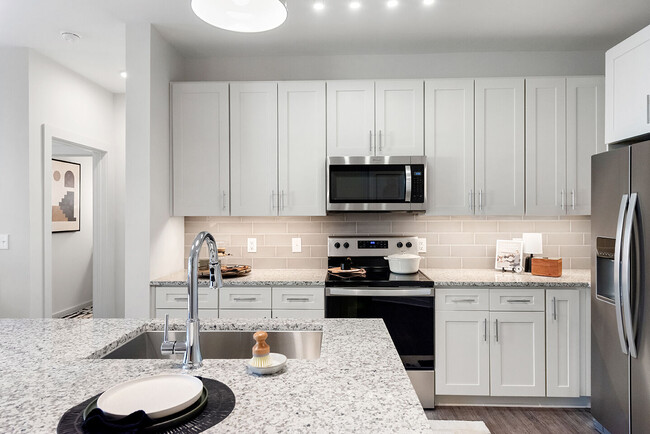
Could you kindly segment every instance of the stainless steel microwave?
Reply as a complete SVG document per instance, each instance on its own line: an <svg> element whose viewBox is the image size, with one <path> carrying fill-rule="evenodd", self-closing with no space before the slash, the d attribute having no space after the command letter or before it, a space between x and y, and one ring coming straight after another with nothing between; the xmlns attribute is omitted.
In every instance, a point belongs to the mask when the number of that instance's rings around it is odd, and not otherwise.
<svg viewBox="0 0 650 434"><path fill-rule="evenodd" d="M344 157L328 157L327 168L327 211L336 212L347 211L356 212L373 211L377 212L396 211L426 211L426 156L388 156Z"/></svg>

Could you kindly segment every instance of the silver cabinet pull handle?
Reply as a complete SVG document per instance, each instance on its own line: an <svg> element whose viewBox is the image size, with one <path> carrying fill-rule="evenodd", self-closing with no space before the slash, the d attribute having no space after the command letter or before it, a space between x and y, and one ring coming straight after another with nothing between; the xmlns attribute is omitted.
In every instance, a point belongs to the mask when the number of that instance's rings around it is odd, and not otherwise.
<svg viewBox="0 0 650 434"><path fill-rule="evenodd" d="M527 299L507 299L506 302L509 303L529 303L533 300Z"/></svg>
<svg viewBox="0 0 650 434"><path fill-rule="evenodd" d="M224 191L222 193L223 198L223 202L222 209L225 210L227 209L227 194L224 189Z"/></svg>
<svg viewBox="0 0 650 434"><path fill-rule="evenodd" d="M481 212L483 208L483 204L482 195L483 197L482 189L480 189L479 192L479 209Z"/></svg>
<svg viewBox="0 0 650 434"><path fill-rule="evenodd" d="M552 316L553 320L557 320L557 312L556 301L556 297L553 297L552 300Z"/></svg>
<svg viewBox="0 0 650 434"><path fill-rule="evenodd" d="M470 189L470 190L468 194L468 207L471 212L473 209L473 190Z"/></svg>
<svg viewBox="0 0 650 434"><path fill-rule="evenodd" d="M561 209L564 210L565 208L565 201L564 197L565 193L563 188L561 191Z"/></svg>
<svg viewBox="0 0 650 434"><path fill-rule="evenodd" d="M236 301L253 301L257 300L257 297L233 297L233 300Z"/></svg>
<svg viewBox="0 0 650 434"><path fill-rule="evenodd" d="M495 332L496 342L499 342L499 332L498 323L498 319L496 319L495 322Z"/></svg>
<svg viewBox="0 0 650 434"><path fill-rule="evenodd" d="M276 199L277 193L276 195L275 190L272 190L272 209L276 209L277 207Z"/></svg>
<svg viewBox="0 0 650 434"><path fill-rule="evenodd" d="M174 297L174 300L177 301L187 301L188 299L188 297Z"/></svg>
<svg viewBox="0 0 650 434"><path fill-rule="evenodd" d="M280 195L280 209L283 210L284 210L285 206L284 200L284 196L285 194L283 190L281 190Z"/></svg>
<svg viewBox="0 0 650 434"><path fill-rule="evenodd" d="M576 201L575 194L575 190L573 189L572 188L571 193L572 209L575 210Z"/></svg>
<svg viewBox="0 0 650 434"><path fill-rule="evenodd" d="M379 130L379 134L378 141L379 151L382 151L382 132L383 131Z"/></svg>
<svg viewBox="0 0 650 434"><path fill-rule="evenodd" d="M484 321L484 341L487 342L487 318L485 318Z"/></svg>
<svg viewBox="0 0 650 434"><path fill-rule="evenodd" d="M308 297L286 297L286 300L289 301L305 301L305 302L310 300L310 298Z"/></svg>
<svg viewBox="0 0 650 434"><path fill-rule="evenodd" d="M371 152L373 151L372 134L372 130L369 130L369 151Z"/></svg>
<svg viewBox="0 0 650 434"><path fill-rule="evenodd" d="M470 303L475 302L475 299L471 298L467 298L463 299L452 299L452 302L457 303Z"/></svg>

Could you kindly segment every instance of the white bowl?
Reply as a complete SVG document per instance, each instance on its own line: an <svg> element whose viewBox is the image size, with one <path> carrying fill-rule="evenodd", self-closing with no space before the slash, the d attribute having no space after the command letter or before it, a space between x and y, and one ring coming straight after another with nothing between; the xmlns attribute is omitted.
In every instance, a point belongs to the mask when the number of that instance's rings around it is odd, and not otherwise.
<svg viewBox="0 0 650 434"><path fill-rule="evenodd" d="M410 274L415 273L418 271L421 258L419 255L410 254L406 253L400 253L387 256L384 259L388 260L391 273L406 274Z"/></svg>
<svg viewBox="0 0 650 434"><path fill-rule="evenodd" d="M266 367L257 367L250 364L250 358L247 362L248 369L253 373L260 375L266 375L273 374L280 371L286 364L287 358L285 355L277 353L270 353L272 364Z"/></svg>

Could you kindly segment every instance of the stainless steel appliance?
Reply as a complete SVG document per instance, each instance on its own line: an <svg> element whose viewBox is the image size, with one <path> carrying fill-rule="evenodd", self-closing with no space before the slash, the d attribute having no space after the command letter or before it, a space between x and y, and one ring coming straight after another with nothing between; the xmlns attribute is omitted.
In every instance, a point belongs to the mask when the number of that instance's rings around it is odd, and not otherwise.
<svg viewBox="0 0 650 434"><path fill-rule="evenodd" d="M417 253L417 238L404 236L335 237L328 239L328 267L338 267L342 264L365 270L365 276L345 277L338 277L329 273L325 283L326 287L325 314L326 318L382 318L400 356L423 407L432 409L434 405L434 282L420 271L412 274L399 274L391 273L385 256L400 252Z"/></svg>
<svg viewBox="0 0 650 434"><path fill-rule="evenodd" d="M650 218L650 142L643 142L632 146L592 156L592 341L591 345L592 377L592 413L596 429L604 433L650 433L650 293L645 275L650 259L643 251L649 240L643 226L645 218Z"/></svg>
<svg viewBox="0 0 650 434"><path fill-rule="evenodd" d="M327 211L426 211L426 156L367 156L365 157L328 157L327 168Z"/></svg>

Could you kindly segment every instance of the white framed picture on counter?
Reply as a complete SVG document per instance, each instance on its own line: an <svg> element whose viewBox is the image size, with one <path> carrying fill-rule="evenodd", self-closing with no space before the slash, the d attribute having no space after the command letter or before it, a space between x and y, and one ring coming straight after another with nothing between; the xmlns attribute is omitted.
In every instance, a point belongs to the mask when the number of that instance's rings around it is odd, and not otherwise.
<svg viewBox="0 0 650 434"><path fill-rule="evenodd" d="M522 265L523 259L523 241L519 240L497 240L496 245L496 250L495 269L502 270L515 271L519 270Z"/></svg>

